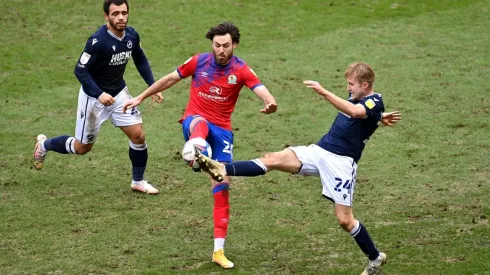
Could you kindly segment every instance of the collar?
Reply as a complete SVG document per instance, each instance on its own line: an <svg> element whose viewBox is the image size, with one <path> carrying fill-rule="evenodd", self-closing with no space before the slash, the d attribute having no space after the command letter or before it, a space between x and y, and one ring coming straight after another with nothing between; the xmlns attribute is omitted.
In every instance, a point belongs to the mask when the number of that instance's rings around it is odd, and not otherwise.
<svg viewBox="0 0 490 275"><path fill-rule="evenodd" d="M123 36L121 37L119 37L113 33L113 32L108 29L110 28L107 28L107 33L114 38L120 41L122 41L125 37L125 31L123 32Z"/></svg>

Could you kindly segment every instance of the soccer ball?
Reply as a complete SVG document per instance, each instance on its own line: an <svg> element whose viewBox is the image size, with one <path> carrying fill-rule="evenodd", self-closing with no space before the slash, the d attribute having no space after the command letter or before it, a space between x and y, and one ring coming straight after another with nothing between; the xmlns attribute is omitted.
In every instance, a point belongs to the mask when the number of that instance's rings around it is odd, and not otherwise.
<svg viewBox="0 0 490 275"><path fill-rule="evenodd" d="M199 137L197 138L193 138L187 141L184 146L182 150L182 157L183 159L187 164L188 165L194 169L199 169L199 165L198 164L195 160L195 149L200 150L201 153L206 156L210 158L212 157L212 150L209 144L205 139Z"/></svg>

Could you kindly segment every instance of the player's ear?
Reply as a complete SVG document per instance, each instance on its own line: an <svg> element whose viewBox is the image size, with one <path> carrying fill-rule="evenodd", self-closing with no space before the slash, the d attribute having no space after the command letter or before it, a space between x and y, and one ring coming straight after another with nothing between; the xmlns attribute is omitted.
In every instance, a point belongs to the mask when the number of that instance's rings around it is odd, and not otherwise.
<svg viewBox="0 0 490 275"><path fill-rule="evenodd" d="M232 46L234 50L237 46L237 43L233 43Z"/></svg>
<svg viewBox="0 0 490 275"><path fill-rule="evenodd" d="M366 81L362 83L362 86L363 90L368 90L369 88L369 83Z"/></svg>

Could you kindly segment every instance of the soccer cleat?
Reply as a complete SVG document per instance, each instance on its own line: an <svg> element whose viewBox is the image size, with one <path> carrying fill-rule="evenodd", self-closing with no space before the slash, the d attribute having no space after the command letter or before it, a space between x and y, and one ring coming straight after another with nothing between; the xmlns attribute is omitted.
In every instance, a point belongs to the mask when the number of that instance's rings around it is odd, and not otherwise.
<svg viewBox="0 0 490 275"><path fill-rule="evenodd" d="M213 262L217 264L226 269L230 269L234 267L234 263L230 261L225 257L223 248L218 250L214 252L213 251L212 262Z"/></svg>
<svg viewBox="0 0 490 275"><path fill-rule="evenodd" d="M219 182L223 181L224 180L225 172L225 168L223 164L213 160L202 154L199 150L195 150L195 154L196 160L201 170L207 173L211 176L211 178Z"/></svg>
<svg viewBox="0 0 490 275"><path fill-rule="evenodd" d="M42 150L40 143L41 142L47 139L47 137L43 134L41 134L37 136L37 138L34 150L33 161L33 167L38 170L42 169L44 164L44 162L47 152Z"/></svg>
<svg viewBox="0 0 490 275"><path fill-rule="evenodd" d="M155 195L159 193L159 190L154 187L145 180L141 180L143 181L132 181L131 188L133 191L145 193L153 195Z"/></svg>
<svg viewBox="0 0 490 275"><path fill-rule="evenodd" d="M387 256L385 253L381 252L379 252L379 258L373 261L369 261L369 263L365 270L360 274L362 275L376 275L380 274L381 266L383 266L387 261Z"/></svg>

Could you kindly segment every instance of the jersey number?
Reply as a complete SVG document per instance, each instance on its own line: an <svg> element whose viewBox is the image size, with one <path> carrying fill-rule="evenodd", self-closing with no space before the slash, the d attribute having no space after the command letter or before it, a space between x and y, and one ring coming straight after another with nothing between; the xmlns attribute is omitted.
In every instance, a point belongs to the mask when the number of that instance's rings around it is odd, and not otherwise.
<svg viewBox="0 0 490 275"><path fill-rule="evenodd" d="M224 140L223 141L224 145L225 143L225 148L223 150L224 153L227 153L232 154L233 146L233 144L230 144L228 141Z"/></svg>
<svg viewBox="0 0 490 275"><path fill-rule="evenodd" d="M342 189L350 190L351 188L351 180L348 180L343 183L342 179L341 179L337 177L334 179L338 182L334 189L335 191L340 192L341 192Z"/></svg>

